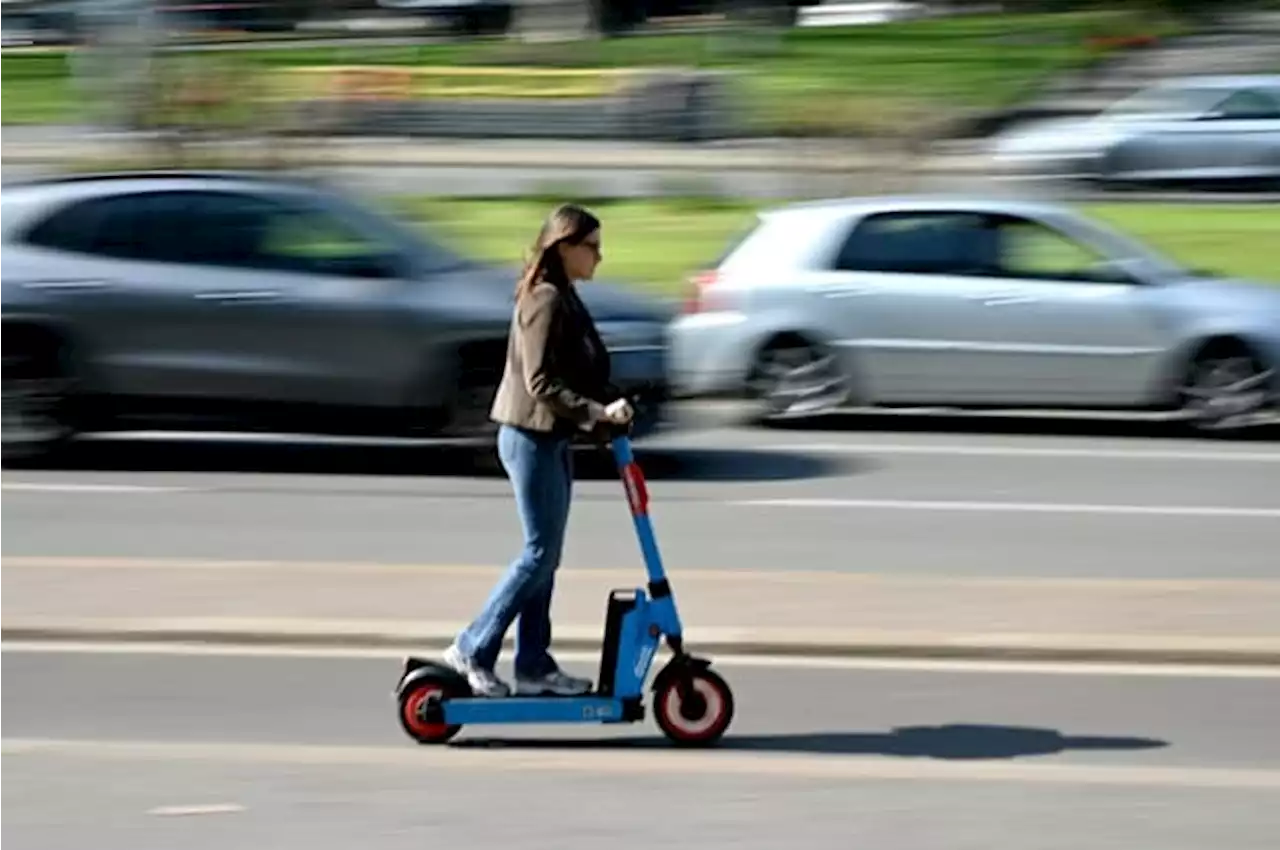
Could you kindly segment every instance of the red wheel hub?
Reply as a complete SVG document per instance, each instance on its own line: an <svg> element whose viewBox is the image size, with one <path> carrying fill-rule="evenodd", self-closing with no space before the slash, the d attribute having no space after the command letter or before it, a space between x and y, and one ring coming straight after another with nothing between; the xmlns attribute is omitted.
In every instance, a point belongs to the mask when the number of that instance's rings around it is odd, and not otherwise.
<svg viewBox="0 0 1280 850"><path fill-rule="evenodd" d="M441 686L432 684L420 687L413 691L403 704L404 719L407 726L416 734L429 738L442 737L448 733L448 724L428 722L424 718L425 710L429 701L433 698L443 698L444 690Z"/></svg>

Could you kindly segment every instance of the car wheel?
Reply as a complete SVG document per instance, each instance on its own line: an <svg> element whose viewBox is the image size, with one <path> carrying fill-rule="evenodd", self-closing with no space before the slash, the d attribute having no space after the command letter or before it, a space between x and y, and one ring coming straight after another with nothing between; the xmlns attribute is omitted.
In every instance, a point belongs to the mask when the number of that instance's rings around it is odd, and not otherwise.
<svg viewBox="0 0 1280 850"><path fill-rule="evenodd" d="M829 411L842 405L848 396L848 385L837 357L827 349L798 336L776 338L760 351L747 382L748 395L760 403L762 420L769 421L809 416Z"/></svg>
<svg viewBox="0 0 1280 850"><path fill-rule="evenodd" d="M1195 357L1186 371L1178 391L1180 407L1188 423L1197 433L1227 434L1253 423L1274 401L1274 368L1270 368L1242 343L1234 340L1223 340L1206 345Z"/></svg>
<svg viewBox="0 0 1280 850"><path fill-rule="evenodd" d="M6 331L3 358L2 392L3 398L3 435L0 440L5 464L28 462L47 457L72 438L75 432L70 411L73 383L62 356L64 349L46 333L14 328Z"/></svg>
<svg viewBox="0 0 1280 850"><path fill-rule="evenodd" d="M459 350L456 362L455 383L447 429L451 436L486 438L495 435L497 427L489 418L490 409L505 367L506 341L477 341L465 345Z"/></svg>

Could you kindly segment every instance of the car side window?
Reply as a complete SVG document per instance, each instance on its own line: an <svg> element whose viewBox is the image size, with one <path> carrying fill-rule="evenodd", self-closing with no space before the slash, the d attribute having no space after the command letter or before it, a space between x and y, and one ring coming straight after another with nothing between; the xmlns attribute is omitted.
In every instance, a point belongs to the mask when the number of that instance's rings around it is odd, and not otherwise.
<svg viewBox="0 0 1280 850"><path fill-rule="evenodd" d="M42 248L80 253L92 253L92 247L102 213L103 203L99 200L90 200L60 208L36 224L26 233L24 241L28 244Z"/></svg>
<svg viewBox="0 0 1280 850"><path fill-rule="evenodd" d="M1107 280L1105 268L1107 258L1092 248L1040 222L1011 216L997 219L992 223L998 247L998 253L995 271L996 276L1022 279L1100 282Z"/></svg>
<svg viewBox="0 0 1280 850"><path fill-rule="evenodd" d="M199 225L190 262L285 272L381 277L390 276L394 267L394 248L371 238L329 211L305 205L229 192L213 192L197 194L192 200L194 216Z"/></svg>
<svg viewBox="0 0 1280 850"><path fill-rule="evenodd" d="M268 208L266 204L253 196L231 192L184 192L180 193L190 226L185 233L175 235L182 241L182 262L189 264L241 268L259 267L256 258L264 229Z"/></svg>
<svg viewBox="0 0 1280 850"><path fill-rule="evenodd" d="M393 265L394 251L390 247L372 239L326 211L281 207L269 214L260 251L267 266L312 273L352 274L358 276L381 276L379 269L389 272Z"/></svg>
<svg viewBox="0 0 1280 850"><path fill-rule="evenodd" d="M910 274L963 275L983 273L992 261L990 241L981 216L967 213L937 212L876 213L859 221L836 256L835 270Z"/></svg>
<svg viewBox="0 0 1280 850"><path fill-rule="evenodd" d="M72 204L57 211L33 227L26 236L27 243L41 247L118 259L161 261L174 259L178 246L169 234L182 231L181 212L166 193L143 193L91 199Z"/></svg>

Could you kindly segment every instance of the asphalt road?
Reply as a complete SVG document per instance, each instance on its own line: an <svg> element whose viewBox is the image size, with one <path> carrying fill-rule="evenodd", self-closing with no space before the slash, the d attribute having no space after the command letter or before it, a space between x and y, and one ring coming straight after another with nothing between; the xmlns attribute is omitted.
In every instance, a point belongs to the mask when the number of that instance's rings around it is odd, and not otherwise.
<svg viewBox="0 0 1280 850"><path fill-rule="evenodd" d="M451 748L416 748L397 729L389 689L399 668L397 657L332 657L132 652L16 651L4 652L5 771L4 840L17 849L90 845L108 850L184 847L421 847L424 842L472 847L593 848L608 843L624 846L775 848L779 846L917 848L1259 848L1273 846L1280 822L1274 802L1280 783L1280 678L1219 671L1098 671L1029 667L1020 671L980 666L835 664L813 667L726 661L721 667L739 698L738 718L722 750L702 753L671 752L653 727L467 730Z"/></svg>
<svg viewBox="0 0 1280 850"><path fill-rule="evenodd" d="M1265 578L1280 576L1280 449L1270 442L1221 442L1114 436L710 429L681 432L651 443L641 457L651 477L652 512L668 567L827 570L925 575ZM102 442L54 470L5 472L5 556L183 557L492 565L508 562L520 537L508 484L494 467L472 453L436 448ZM637 563L623 496L607 458L581 464L565 564L623 568Z"/></svg>

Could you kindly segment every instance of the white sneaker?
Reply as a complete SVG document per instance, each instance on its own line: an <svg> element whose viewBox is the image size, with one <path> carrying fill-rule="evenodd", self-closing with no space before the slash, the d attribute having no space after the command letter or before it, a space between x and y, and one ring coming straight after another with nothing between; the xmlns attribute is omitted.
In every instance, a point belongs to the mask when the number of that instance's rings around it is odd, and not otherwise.
<svg viewBox="0 0 1280 850"><path fill-rule="evenodd" d="M545 676L536 678L517 677L516 689L518 694L531 696L542 695L575 696L586 694L592 690L592 681L588 679L582 679L568 675L559 669Z"/></svg>
<svg viewBox="0 0 1280 850"><path fill-rule="evenodd" d="M480 668L472 661L464 656L459 648L454 643L445 652L442 659L445 664L465 677L473 692L478 696L496 698L506 697L510 695L510 687L500 679L493 671Z"/></svg>

